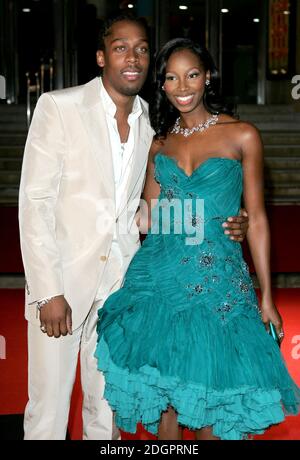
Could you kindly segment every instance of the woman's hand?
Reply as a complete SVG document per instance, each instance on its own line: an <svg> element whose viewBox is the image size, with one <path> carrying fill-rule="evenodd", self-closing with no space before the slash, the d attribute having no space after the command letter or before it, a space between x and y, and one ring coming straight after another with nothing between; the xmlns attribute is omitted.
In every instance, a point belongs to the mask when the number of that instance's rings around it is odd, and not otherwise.
<svg viewBox="0 0 300 460"><path fill-rule="evenodd" d="M229 217L225 223L223 223L224 233L232 240L240 243L244 241L248 230L249 224L249 220L247 212L245 209L241 209L238 216Z"/></svg>
<svg viewBox="0 0 300 460"><path fill-rule="evenodd" d="M277 335L281 344L284 338L283 326L283 322L281 317L277 309L272 300L269 299L265 300L263 298L261 305L261 317L267 331L269 332L270 328L270 322L274 325Z"/></svg>

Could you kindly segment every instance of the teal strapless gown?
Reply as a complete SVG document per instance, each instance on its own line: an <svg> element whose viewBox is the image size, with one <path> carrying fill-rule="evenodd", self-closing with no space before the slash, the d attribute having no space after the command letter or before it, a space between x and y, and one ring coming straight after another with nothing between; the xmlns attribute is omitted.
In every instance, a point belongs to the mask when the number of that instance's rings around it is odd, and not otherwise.
<svg viewBox="0 0 300 460"><path fill-rule="evenodd" d="M126 432L135 432L137 423L141 422L148 431L157 435L159 421L162 413L170 405L177 411L179 424L194 430L206 426L213 426L213 434L224 440L242 440L249 434L261 434L269 426L283 421L285 414L297 414L300 402L300 391L289 375L277 344L267 332L260 318L257 301L247 266L243 259L241 246L224 235L222 225L226 218L239 212L242 189L242 167L239 161L227 158L210 158L203 163L189 177L172 158L159 153L155 158L156 181L162 186L159 201L153 214L152 229L131 262L122 288L111 295L99 311L98 340L95 356L98 360L98 368L104 372L106 381L105 397L116 414L116 424ZM204 228L203 244L187 244L187 237L191 235L190 230L177 235L174 228L180 219L174 211L170 224L171 234L166 234L161 209L176 202L189 202L183 220L196 232ZM204 199L204 215L195 213L196 198Z"/></svg>

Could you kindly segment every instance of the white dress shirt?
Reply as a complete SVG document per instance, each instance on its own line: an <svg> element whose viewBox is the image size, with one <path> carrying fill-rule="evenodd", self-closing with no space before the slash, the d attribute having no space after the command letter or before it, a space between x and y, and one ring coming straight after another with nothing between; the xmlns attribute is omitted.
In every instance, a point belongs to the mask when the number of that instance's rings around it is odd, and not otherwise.
<svg viewBox="0 0 300 460"><path fill-rule="evenodd" d="M117 110L116 106L103 85L102 79L100 77L100 94L106 117L110 141L111 145L115 187L116 210L118 210L125 193L127 183L132 166L133 153L135 144L134 133L135 125L142 113L142 108L138 95L134 100L132 112L129 114L128 123L130 128L126 144L121 143L120 135L118 130L117 121L115 117ZM107 286L113 287L116 282L120 279L120 274L122 270L123 261L119 245L117 239L117 224L115 229L109 258L113 258L117 259L117 264L120 268L120 273L110 272L109 267L113 265L107 263L101 284L105 285L107 291ZM95 300L99 300L106 294L99 288Z"/></svg>

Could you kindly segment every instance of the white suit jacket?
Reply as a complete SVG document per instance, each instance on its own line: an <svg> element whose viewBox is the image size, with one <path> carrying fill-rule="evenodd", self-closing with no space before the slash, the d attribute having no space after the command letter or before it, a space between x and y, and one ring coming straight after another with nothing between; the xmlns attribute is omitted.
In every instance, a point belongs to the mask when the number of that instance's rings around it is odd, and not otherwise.
<svg viewBox="0 0 300 460"><path fill-rule="evenodd" d="M111 263L108 259L115 226L128 221L127 229L123 228L118 236L118 241L124 262L123 267L108 267L117 270L120 287L131 259L140 245L138 228L134 217L137 209L144 181L148 154L153 135L148 116L148 104L141 99L143 112L135 126L135 145L132 168L127 185L127 192L117 212L116 210L112 155L105 115L101 101L99 79L96 78L85 85L43 94L37 104L26 143L22 170L19 199L19 215L21 247L26 279L26 299L25 316L30 321L39 323L34 305L36 301L49 296L64 295L72 309L74 330L81 325L88 313L95 298L106 264Z"/></svg>

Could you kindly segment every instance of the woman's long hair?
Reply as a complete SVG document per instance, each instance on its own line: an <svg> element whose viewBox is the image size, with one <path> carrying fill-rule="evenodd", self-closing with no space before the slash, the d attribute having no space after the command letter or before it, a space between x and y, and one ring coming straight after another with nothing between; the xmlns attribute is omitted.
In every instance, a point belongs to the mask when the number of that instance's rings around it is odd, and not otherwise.
<svg viewBox="0 0 300 460"><path fill-rule="evenodd" d="M196 43L189 39L183 38L176 38L167 42L158 53L155 60L154 75L154 91L152 100L150 103L150 118L151 124L156 133L156 139L165 138L168 133L175 123L176 119L179 115L179 111L171 104L162 88L165 82L166 68L168 60L173 53L178 51L187 49L191 51L198 57L204 68L205 72L210 71L211 76L210 80L210 84L206 87L203 99L204 106L208 112L212 114L221 113L225 113L230 115L234 114L233 108L223 102L219 92L220 81L218 71L212 57L206 48Z"/></svg>

